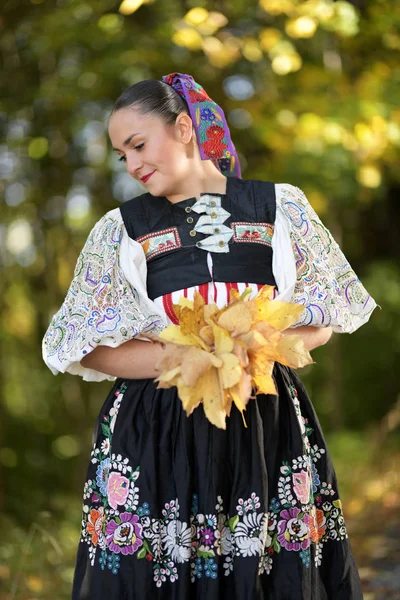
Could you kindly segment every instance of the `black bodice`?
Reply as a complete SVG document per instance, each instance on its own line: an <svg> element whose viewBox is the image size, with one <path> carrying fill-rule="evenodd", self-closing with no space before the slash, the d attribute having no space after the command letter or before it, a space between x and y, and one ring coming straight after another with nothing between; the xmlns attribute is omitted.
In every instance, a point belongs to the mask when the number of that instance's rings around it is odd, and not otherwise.
<svg viewBox="0 0 400 600"><path fill-rule="evenodd" d="M221 198L221 205L230 215L223 223L234 231L233 237L228 241L229 252L212 252L213 266L213 277L211 278L207 262L207 251L198 247L196 243L210 236L192 230L201 215L191 210L198 198L193 197L174 204L164 197L156 197L146 193L124 203L120 208L124 223L129 236L142 244L147 257L147 285L148 295L152 299L176 290L190 287L211 281L228 282L247 282L263 284L276 285L272 269L272 251L271 242L276 211L275 188L274 183L255 180L247 180L228 178L226 194L208 194Z"/></svg>

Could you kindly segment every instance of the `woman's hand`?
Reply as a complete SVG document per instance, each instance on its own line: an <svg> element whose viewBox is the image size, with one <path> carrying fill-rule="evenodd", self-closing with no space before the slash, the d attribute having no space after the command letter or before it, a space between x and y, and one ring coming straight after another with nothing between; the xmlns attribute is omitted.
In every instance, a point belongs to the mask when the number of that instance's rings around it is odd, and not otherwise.
<svg viewBox="0 0 400 600"><path fill-rule="evenodd" d="M295 328L290 328L282 332L287 335L299 335L301 336L308 351L312 350L327 343L332 335L333 331L331 327L321 328L323 327L307 326L303 326Z"/></svg>

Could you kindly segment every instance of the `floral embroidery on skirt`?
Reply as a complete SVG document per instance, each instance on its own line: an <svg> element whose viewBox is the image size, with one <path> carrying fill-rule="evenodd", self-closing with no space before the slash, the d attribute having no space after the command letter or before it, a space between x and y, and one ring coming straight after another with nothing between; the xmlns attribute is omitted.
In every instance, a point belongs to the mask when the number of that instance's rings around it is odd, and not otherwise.
<svg viewBox="0 0 400 600"><path fill-rule="evenodd" d="M153 584L156 589L168 584L179 585L182 567L188 564L190 582L232 576L235 569L241 569L241 560L256 560L254 576L271 577L277 557L285 553L295 554L304 569L319 568L324 560L324 545L328 543L347 543L347 532L337 491L330 481L324 481L320 474L320 465L325 459L326 450L322 445L310 444L313 426L302 414L296 384L287 381L287 391L297 423L301 454L279 461L275 490L266 507L262 489L248 489L248 494L230 499L219 493L208 504L208 510L203 509L202 490L195 490L190 496L190 506L182 516L180 497L164 497L161 506L153 506L150 500L141 490L142 465L133 463L130 456L114 452L114 437L120 411L131 382L118 380L111 403L101 417L99 433L91 454L90 477L85 483L81 543L87 550L89 569L96 568L117 577L127 561L135 561L135 568L139 568L141 562L151 564ZM75 591L79 586L78 568L75 577ZM362 598L362 594L342 597Z"/></svg>

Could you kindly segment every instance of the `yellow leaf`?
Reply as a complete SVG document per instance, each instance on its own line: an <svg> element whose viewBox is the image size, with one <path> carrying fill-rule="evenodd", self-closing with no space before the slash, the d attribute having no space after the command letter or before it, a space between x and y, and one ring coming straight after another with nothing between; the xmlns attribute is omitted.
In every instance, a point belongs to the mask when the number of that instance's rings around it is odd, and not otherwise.
<svg viewBox="0 0 400 600"><path fill-rule="evenodd" d="M247 289L241 296L235 290L231 295L228 305L220 309L214 304L207 305L199 293L195 292L193 302L183 298L173 306L180 324L168 326L158 337L148 336L151 341L160 341L166 346L164 356L156 367L162 371L156 380L160 388L176 387L184 409L189 416L202 403L207 419L219 428L226 429L226 417L230 414L233 401L241 413L245 426L244 411L254 389L255 394L276 394L273 372L274 363L278 362L294 368L313 362L300 336L280 333L297 320L303 310L303 306L272 300L273 286L263 286L256 298L250 299L251 290Z"/></svg>
<svg viewBox="0 0 400 600"><path fill-rule="evenodd" d="M192 340L193 344L202 347L205 351L210 349L200 336L199 333L200 329L206 324L193 310L185 307L181 310L180 317L180 328L183 334Z"/></svg>
<svg viewBox="0 0 400 600"><path fill-rule="evenodd" d="M193 387L185 386L182 382L182 380L179 380L177 385L179 398L182 402L183 407L188 417L194 410L196 408L200 405L203 397L202 388L202 382L199 382L199 385L194 388Z"/></svg>
<svg viewBox="0 0 400 600"><path fill-rule="evenodd" d="M196 290L194 294L193 306L193 310L199 323L201 323L201 327L205 325L203 314L203 310L205 305L205 301L202 295Z"/></svg>
<svg viewBox="0 0 400 600"><path fill-rule="evenodd" d="M218 371L221 383L223 388L230 388L235 385L239 382L241 377L242 371L238 358L234 354L228 353L223 354L219 354L218 358L222 359L223 365Z"/></svg>
<svg viewBox="0 0 400 600"><path fill-rule="evenodd" d="M262 334L257 331L252 330L247 333L242 335L237 339L245 345L250 350L256 350L263 347L266 343L266 340Z"/></svg>
<svg viewBox="0 0 400 600"><path fill-rule="evenodd" d="M235 339L233 353L238 357L239 363L241 367L245 368L249 365L249 361L246 344L245 344L238 339Z"/></svg>
<svg viewBox="0 0 400 600"><path fill-rule="evenodd" d="M285 334L278 344L278 349L282 358L278 361L292 368L301 368L308 364L312 364L314 362L304 343L303 339L298 335Z"/></svg>
<svg viewBox="0 0 400 600"><path fill-rule="evenodd" d="M266 339L271 339L274 335L278 333L278 337L280 334L277 330L267 323L263 322L257 322L252 325L252 330L259 332Z"/></svg>
<svg viewBox="0 0 400 600"><path fill-rule="evenodd" d="M230 290L229 299L229 305L233 304L235 302L240 301L241 297L241 296L237 290L233 288Z"/></svg>
<svg viewBox="0 0 400 600"><path fill-rule="evenodd" d="M272 377L274 362L267 359L263 353L263 349L258 351L249 353L250 365L250 371L253 377L253 382L257 389L257 393L272 394L276 395L277 391Z"/></svg>
<svg viewBox="0 0 400 600"><path fill-rule="evenodd" d="M173 369L165 371L164 371L154 380L157 382L164 383L162 384L167 384L171 382L177 375L180 375L181 371L181 366L178 366ZM174 385L176 384L171 384L171 388Z"/></svg>
<svg viewBox="0 0 400 600"><path fill-rule="evenodd" d="M226 413L223 407L224 403L224 393L219 381L218 375L216 369L210 369L203 378L204 383L202 384L203 394L203 405L206 416L211 423L222 429L226 429L226 423L225 421Z"/></svg>
<svg viewBox="0 0 400 600"><path fill-rule="evenodd" d="M313 362L312 358L307 349L302 338L297 335L289 335L281 335L279 340L275 343L267 343L261 351L264 358L294 368L300 368Z"/></svg>
<svg viewBox="0 0 400 600"><path fill-rule="evenodd" d="M199 334L203 341L210 346L215 343L214 342L214 336L213 329L211 325L206 325L200 329Z"/></svg>
<svg viewBox="0 0 400 600"><path fill-rule="evenodd" d="M218 318L218 324L228 331L234 333L234 335L240 335L249 331L251 325L252 319L251 311L249 310L247 306L240 302L230 305L227 310Z"/></svg>
<svg viewBox="0 0 400 600"><path fill-rule="evenodd" d="M246 371L242 371L241 377L238 383L229 390L229 391L233 398L237 407L242 412L245 408L251 395L252 389L252 378L251 374L247 373Z"/></svg>
<svg viewBox="0 0 400 600"><path fill-rule="evenodd" d="M204 318L207 324L212 325L213 321L212 317L218 313L218 307L214 304L204 305Z"/></svg>
<svg viewBox="0 0 400 600"><path fill-rule="evenodd" d="M211 354L196 347L191 347L186 353L182 360L181 369L183 383L187 386L195 386L199 378L203 376L205 372L213 366L222 366L222 361L218 359Z"/></svg>
<svg viewBox="0 0 400 600"><path fill-rule="evenodd" d="M172 343L184 345L194 345L192 338L183 333L178 325L170 324L163 330L159 333L159 337L164 340L168 341Z"/></svg>
<svg viewBox="0 0 400 600"><path fill-rule="evenodd" d="M273 300L269 302L261 303L257 298L255 299L257 308L253 313L253 317L255 317L257 321L264 321L277 330L282 331L286 329L296 322L304 310L303 306L291 303L282 302L278 300Z"/></svg>
<svg viewBox="0 0 400 600"><path fill-rule="evenodd" d="M177 305L182 308L185 307L190 309L193 310L193 301L183 296L182 295L179 299L179 300Z"/></svg>
<svg viewBox="0 0 400 600"><path fill-rule="evenodd" d="M232 351L234 346L234 342L228 332L221 327L214 323L212 325L214 335L215 353L218 357L219 354L228 353Z"/></svg>
<svg viewBox="0 0 400 600"><path fill-rule="evenodd" d="M261 304L270 302L273 298L273 296L274 286L266 285L264 285L258 292L256 297L254 299L256 302Z"/></svg>
<svg viewBox="0 0 400 600"><path fill-rule="evenodd" d="M266 394L277 395L277 391L272 377L266 374L260 374L253 375L253 382L257 389L257 394L261 393ZM273 368L274 363L270 363L271 367L271 373Z"/></svg>
<svg viewBox="0 0 400 600"><path fill-rule="evenodd" d="M225 398L224 405L224 409L227 416L229 417L231 412L232 402L232 397L226 393Z"/></svg>

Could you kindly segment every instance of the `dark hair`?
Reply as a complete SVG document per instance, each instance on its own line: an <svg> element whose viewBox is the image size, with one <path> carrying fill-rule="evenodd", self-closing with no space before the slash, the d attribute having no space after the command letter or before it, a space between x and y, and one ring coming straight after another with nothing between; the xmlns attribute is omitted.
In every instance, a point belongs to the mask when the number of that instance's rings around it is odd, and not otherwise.
<svg viewBox="0 0 400 600"><path fill-rule="evenodd" d="M111 112L111 115L119 110L124 108L135 107L143 114L152 114L163 119L167 125L173 125L178 115L183 112L190 114L185 100L168 84L158 80L143 80L127 88L120 96L115 103Z"/></svg>

